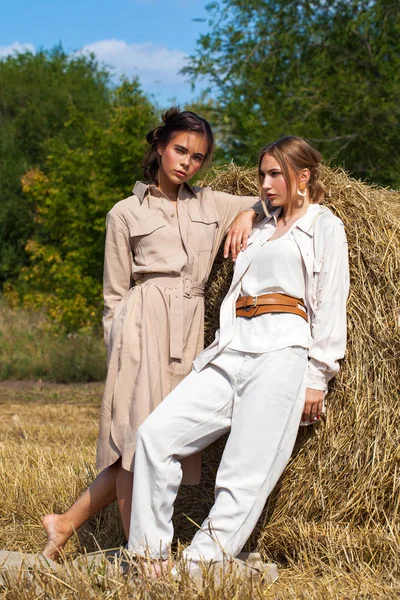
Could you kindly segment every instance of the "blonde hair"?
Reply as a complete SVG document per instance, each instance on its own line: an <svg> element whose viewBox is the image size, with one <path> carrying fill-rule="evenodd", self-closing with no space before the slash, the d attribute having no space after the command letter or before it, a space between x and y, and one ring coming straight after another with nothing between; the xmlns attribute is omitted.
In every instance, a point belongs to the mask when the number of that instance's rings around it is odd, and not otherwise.
<svg viewBox="0 0 400 600"><path fill-rule="evenodd" d="M320 170L322 162L322 158L321 154L302 138L294 136L285 136L270 144L262 148L260 152L258 166L260 175L261 162L266 154L270 155L276 159L280 166L288 189L289 197L292 198L292 176L298 174L304 169L310 170L310 178L308 182L309 195L311 203L322 203L324 199L325 188L320 178Z"/></svg>

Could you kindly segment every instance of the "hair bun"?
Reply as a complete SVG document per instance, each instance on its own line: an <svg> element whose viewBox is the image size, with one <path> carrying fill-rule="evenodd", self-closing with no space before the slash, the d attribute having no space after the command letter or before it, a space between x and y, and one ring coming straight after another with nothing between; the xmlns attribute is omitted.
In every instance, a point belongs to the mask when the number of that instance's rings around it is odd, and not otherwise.
<svg viewBox="0 0 400 600"><path fill-rule="evenodd" d="M157 142L160 127L156 127L148 132L146 136L146 141L151 145Z"/></svg>
<svg viewBox="0 0 400 600"><path fill-rule="evenodd" d="M311 167L311 172L313 176L317 179L319 178L321 169L320 168L320 164L316 165Z"/></svg>
<svg viewBox="0 0 400 600"><path fill-rule="evenodd" d="M164 112L162 115L162 121L167 125L172 121L174 120L177 115L181 114L181 110L179 106L174 106L176 107L172 107Z"/></svg>

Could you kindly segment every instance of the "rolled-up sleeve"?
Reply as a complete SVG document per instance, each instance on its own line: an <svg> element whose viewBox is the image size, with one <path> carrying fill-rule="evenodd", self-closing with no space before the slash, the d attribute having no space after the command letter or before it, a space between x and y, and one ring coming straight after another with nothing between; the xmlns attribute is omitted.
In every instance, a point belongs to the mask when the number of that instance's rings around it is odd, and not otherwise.
<svg viewBox="0 0 400 600"><path fill-rule="evenodd" d="M121 217L111 211L107 216L106 223L106 234L104 264L103 285L104 310L103 315L103 323L104 339L106 346L108 346L111 324L115 309L123 297L132 286L133 282L132 277L132 269L133 259L130 244L129 233L127 225Z"/></svg>
<svg viewBox="0 0 400 600"><path fill-rule="evenodd" d="M319 266L319 273L315 273L316 281L314 302L314 312L311 329L312 342L309 349L309 359L306 386L310 388L327 391L328 381L335 376L339 369L339 360L344 357L346 342L346 305L349 289L348 247L344 227L339 218L325 224L321 243L323 250L323 257Z"/></svg>

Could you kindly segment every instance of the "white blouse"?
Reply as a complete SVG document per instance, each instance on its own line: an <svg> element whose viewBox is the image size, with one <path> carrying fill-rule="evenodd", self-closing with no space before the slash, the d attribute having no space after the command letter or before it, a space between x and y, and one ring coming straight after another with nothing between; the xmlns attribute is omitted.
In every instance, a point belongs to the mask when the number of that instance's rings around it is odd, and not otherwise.
<svg viewBox="0 0 400 600"><path fill-rule="evenodd" d="M266 242L259 248L242 279L240 296L257 296L268 293L282 293L304 299L306 290L306 278L305 269L298 246L293 236L293 226L289 231L278 239ZM252 318L240 317L236 318L234 337L229 344L229 348L250 353L257 353L273 351L292 346L301 346L308 349L311 342L310 328L308 323L302 318L297 315L282 313L267 313Z"/></svg>
<svg viewBox="0 0 400 600"><path fill-rule="evenodd" d="M306 387L326 391L329 382L339 370L339 360L344 357L346 342L346 304L349 288L348 248L343 222L324 206L314 204L309 206L306 214L296 222L292 234L300 253L307 273L305 301L307 307L312 340L309 347ZM267 214L266 219L255 225L246 250L238 255L230 287L220 309L220 327L211 345L197 356L194 362L194 368L198 373L220 352L231 343L237 322L235 304L241 290L242 281L263 244L272 237L276 227L275 211ZM301 323L302 317L297 317Z"/></svg>

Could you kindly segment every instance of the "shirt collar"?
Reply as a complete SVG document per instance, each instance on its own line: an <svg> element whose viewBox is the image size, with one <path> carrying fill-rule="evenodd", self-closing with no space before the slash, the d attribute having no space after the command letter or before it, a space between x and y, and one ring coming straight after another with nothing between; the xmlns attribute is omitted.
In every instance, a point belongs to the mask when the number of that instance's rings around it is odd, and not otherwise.
<svg viewBox="0 0 400 600"><path fill-rule="evenodd" d="M132 192L139 200L141 204L145 197L149 194L151 190L157 190L157 188L152 184L145 183L137 181L134 186ZM179 187L178 197L183 199L188 196L197 198L198 194L196 189L186 182Z"/></svg>
<svg viewBox="0 0 400 600"><path fill-rule="evenodd" d="M279 215L281 211L281 207L272 208L269 203L262 198L259 199L261 199L261 203L266 217L266 221L264 222L268 222L273 218L276 222L276 220Z"/></svg>
<svg viewBox="0 0 400 600"><path fill-rule="evenodd" d="M320 215L327 210L327 208L318 204L310 204L305 215L302 216L294 226L297 227L307 234L313 237L316 222Z"/></svg>
<svg viewBox="0 0 400 600"><path fill-rule="evenodd" d="M314 232L315 224L318 218L321 214L327 210L327 208L318 204L310 204L308 208L306 213L295 223L294 227L300 229L308 235L313 236ZM268 223L272 220L276 222L281 212L281 207L272 208L262 201L263 203L264 211L267 217L262 224Z"/></svg>

